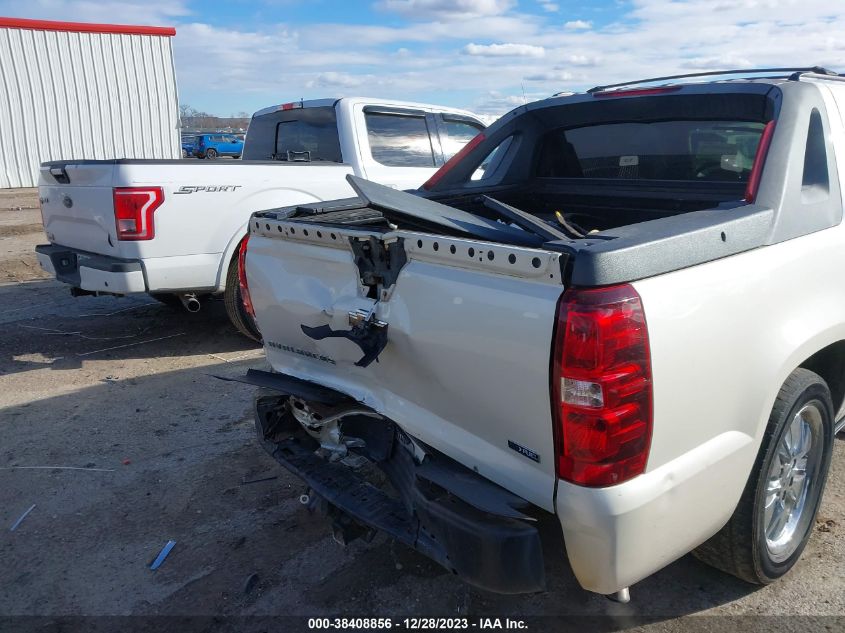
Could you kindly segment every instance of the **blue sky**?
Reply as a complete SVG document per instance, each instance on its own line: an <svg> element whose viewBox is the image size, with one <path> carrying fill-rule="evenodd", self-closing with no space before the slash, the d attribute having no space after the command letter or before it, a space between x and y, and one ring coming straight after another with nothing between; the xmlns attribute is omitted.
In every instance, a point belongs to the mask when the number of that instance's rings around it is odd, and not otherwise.
<svg viewBox="0 0 845 633"><path fill-rule="evenodd" d="M590 2L559 0L236 0L221 2L187 0L0 0L0 15L48 19L176 26L174 49L181 100L195 108L222 115L253 111L270 104L298 99L357 95L425 101L462 107L496 116L527 100L534 100L558 92L640 77L732 67L822 65L845 71L845 3L841 0L601 0Z"/></svg>

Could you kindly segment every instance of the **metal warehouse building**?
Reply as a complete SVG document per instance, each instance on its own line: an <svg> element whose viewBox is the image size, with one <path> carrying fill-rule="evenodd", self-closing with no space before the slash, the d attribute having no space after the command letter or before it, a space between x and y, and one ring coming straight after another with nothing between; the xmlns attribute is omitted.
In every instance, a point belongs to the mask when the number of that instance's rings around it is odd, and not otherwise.
<svg viewBox="0 0 845 633"><path fill-rule="evenodd" d="M59 22L6 18L0 17L0 188L36 186L40 162L67 159L153 158L177 158L181 157L177 92L172 51L174 28Z"/></svg>

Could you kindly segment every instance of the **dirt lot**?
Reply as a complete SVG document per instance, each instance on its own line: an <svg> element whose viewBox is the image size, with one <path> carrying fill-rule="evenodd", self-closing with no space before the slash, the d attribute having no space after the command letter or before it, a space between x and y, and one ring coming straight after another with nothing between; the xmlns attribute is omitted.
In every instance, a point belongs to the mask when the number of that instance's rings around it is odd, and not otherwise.
<svg viewBox="0 0 845 633"><path fill-rule="evenodd" d="M0 194L0 433L0 615L338 616L601 616L599 628L616 631L651 618L650 630L681 631L695 624L708 630L739 627L736 619L683 616L742 615L845 615L845 441L837 441L831 478L815 534L797 568L787 579L765 588L750 587L686 557L632 588L632 603L623 606L581 590L568 569L554 523L544 526L550 563L547 593L508 598L472 590L428 560L382 537L343 548L332 541L327 525L301 508L297 498L304 488L258 448L253 436L250 386L218 380L211 375L236 376L264 364L261 349L236 334L226 321L222 303L211 303L196 315L175 311L146 298L71 298L66 287L42 275L31 250L44 239L32 191ZM807 630L807 619L778 617L746 620L742 628ZM171 538L177 545L157 572L148 565ZM841 630L844 620L821 618L811 625ZM553 620L532 620L534 630L544 630ZM303 619L261 630L289 630ZM34 508L13 532L9 528L33 504Z"/></svg>

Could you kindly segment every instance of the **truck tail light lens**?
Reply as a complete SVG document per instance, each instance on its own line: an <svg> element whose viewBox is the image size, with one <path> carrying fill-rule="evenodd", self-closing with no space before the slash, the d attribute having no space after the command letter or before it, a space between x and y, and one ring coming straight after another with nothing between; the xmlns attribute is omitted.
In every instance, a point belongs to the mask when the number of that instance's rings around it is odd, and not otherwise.
<svg viewBox="0 0 845 633"><path fill-rule="evenodd" d="M248 234L242 241L239 249L238 260L238 280L240 288L242 301L245 309L253 319L255 317L255 313L250 294L247 281L245 267L247 249L249 238Z"/></svg>
<svg viewBox="0 0 845 633"><path fill-rule="evenodd" d="M113 203L117 234L117 239L123 241L131 241L152 240L155 236L154 213L159 206L164 202L164 195L161 187L130 187L130 188L113 188Z"/></svg>
<svg viewBox="0 0 845 633"><path fill-rule="evenodd" d="M652 379L647 325L640 297L632 286L626 284L598 289L568 289L560 300L554 340L552 379L551 387L557 449L557 471L560 478L576 484L594 487L618 484L642 473L646 465L652 433Z"/></svg>
<svg viewBox="0 0 845 633"><path fill-rule="evenodd" d="M773 120L767 123L764 128L761 135L747 184L744 196L744 200L750 204L755 201L759 188L762 172L764 166L775 127L775 121Z"/></svg>
<svg viewBox="0 0 845 633"><path fill-rule="evenodd" d="M429 190L435 187L442 178L464 158L486 139L485 133L481 132L474 137L439 169L422 185L422 189Z"/></svg>

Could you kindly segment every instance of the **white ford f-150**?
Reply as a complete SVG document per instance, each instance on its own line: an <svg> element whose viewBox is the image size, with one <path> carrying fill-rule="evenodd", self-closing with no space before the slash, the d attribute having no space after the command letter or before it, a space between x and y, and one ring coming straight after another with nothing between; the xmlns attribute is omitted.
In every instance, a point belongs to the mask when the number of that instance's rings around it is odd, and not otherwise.
<svg viewBox="0 0 845 633"><path fill-rule="evenodd" d="M229 316L239 330L253 338L257 332L238 295L237 270L238 254L250 213L273 206L314 202L353 194L345 175L353 174L399 189L417 188L485 125L469 112L437 106L361 98L342 98L289 103L260 110L251 119L241 161L129 160L86 160L43 163L39 186L44 229L51 244L36 247L41 267L72 287L74 295L148 293L164 301L196 312L205 296L224 293Z"/></svg>
<svg viewBox="0 0 845 633"><path fill-rule="evenodd" d="M255 213L250 222L244 281L273 372L251 371L244 380L263 386L254 403L260 443L306 484L303 502L326 509L341 540L378 529L421 551L475 586L499 592L530 592L544 588L544 560L535 520L547 515L559 522L572 570L583 588L625 599L628 587L688 552L751 583L770 583L792 568L813 530L845 397L845 289L835 272L845 267L842 184L845 165L845 80L818 68L794 73L698 83L609 86L520 106L481 133L413 195L350 176L357 198Z"/></svg>

